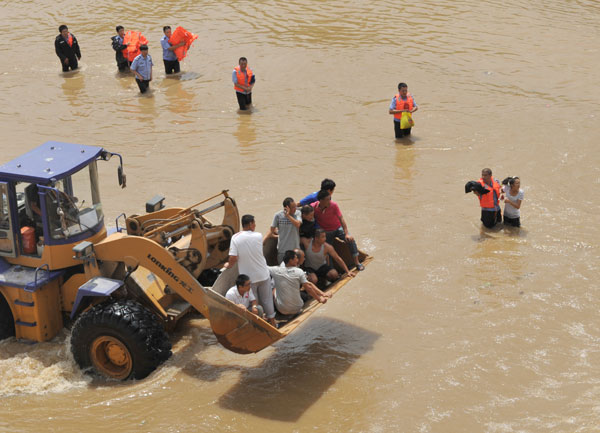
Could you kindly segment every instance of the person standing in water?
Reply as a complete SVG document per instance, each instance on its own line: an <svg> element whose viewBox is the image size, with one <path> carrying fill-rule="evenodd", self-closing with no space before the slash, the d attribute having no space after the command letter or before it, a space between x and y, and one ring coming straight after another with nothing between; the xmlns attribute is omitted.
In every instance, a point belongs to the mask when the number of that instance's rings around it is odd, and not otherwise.
<svg viewBox="0 0 600 433"><path fill-rule="evenodd" d="M238 66L235 67L232 75L232 79L240 110L247 110L252 103L252 91L255 81L255 77L252 70L247 66L248 62L245 57L240 57Z"/></svg>
<svg viewBox="0 0 600 433"><path fill-rule="evenodd" d="M389 114L394 115L394 124L395 138L397 139L411 135L411 127L407 128L402 128L402 117L404 112L411 114L418 110L418 107L412 95L408 93L408 88L406 83L402 82L398 84L398 92L392 99L389 109Z"/></svg>
<svg viewBox="0 0 600 433"><path fill-rule="evenodd" d="M116 35L111 38L112 42L112 47L116 53L116 59L118 70L121 72L127 72L129 69L129 63L123 52L123 51L127 49L128 45L123 43L125 34L124 27L119 25L116 28L117 35Z"/></svg>
<svg viewBox="0 0 600 433"><path fill-rule="evenodd" d="M520 227L520 208L524 197L524 193L522 189L520 189L520 177L509 177L503 180L503 189L505 196L504 219L504 225L508 225L516 227Z"/></svg>
<svg viewBox="0 0 600 433"><path fill-rule="evenodd" d="M134 72L139 89L142 94L146 92L149 88L149 84L152 79L152 70L153 64L151 56L148 53L148 45L140 45L140 53L133 61L131 65L130 69Z"/></svg>
<svg viewBox="0 0 600 433"><path fill-rule="evenodd" d="M172 33L170 26L164 26L163 29L164 36L160 40L163 51L163 60L165 68L165 73L168 75L180 72L180 64L176 55L174 51L186 43L182 41L181 43L174 45L170 45L169 39Z"/></svg>
<svg viewBox="0 0 600 433"><path fill-rule="evenodd" d="M78 69L78 62L81 58L80 48L76 37L68 31L68 27L66 25L62 25L58 28L60 33L55 40L55 51L60 60L63 72L69 71L69 69L74 70Z"/></svg>
<svg viewBox="0 0 600 433"><path fill-rule="evenodd" d="M481 173L481 177L478 181L481 186L487 190L487 193L481 194L477 191L473 191L479 198L481 209L481 220L484 226L488 228L493 228L498 223L502 222L501 210L499 204L499 200L503 200L504 197L501 194L500 184L492 177L492 170L489 168L484 168Z"/></svg>

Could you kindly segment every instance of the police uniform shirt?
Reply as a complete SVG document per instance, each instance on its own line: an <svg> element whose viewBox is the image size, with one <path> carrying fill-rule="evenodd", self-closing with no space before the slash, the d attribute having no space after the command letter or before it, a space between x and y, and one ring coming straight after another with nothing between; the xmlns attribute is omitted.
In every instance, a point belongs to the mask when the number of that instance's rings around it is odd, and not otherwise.
<svg viewBox="0 0 600 433"><path fill-rule="evenodd" d="M132 63L130 68L138 73L142 76L144 80L150 80L151 69L153 65L152 59L149 54L145 57L141 54L136 57Z"/></svg>

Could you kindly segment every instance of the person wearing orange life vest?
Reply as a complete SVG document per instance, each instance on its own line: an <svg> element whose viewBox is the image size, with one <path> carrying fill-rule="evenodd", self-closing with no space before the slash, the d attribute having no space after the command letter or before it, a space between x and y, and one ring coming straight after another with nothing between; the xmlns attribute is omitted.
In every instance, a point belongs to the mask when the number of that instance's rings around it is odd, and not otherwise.
<svg viewBox="0 0 600 433"><path fill-rule="evenodd" d="M255 81L255 76L252 70L247 66L248 60L244 57L240 57L238 66L235 67L232 76L232 81L233 81L240 110L247 110L250 105L252 105L252 91Z"/></svg>
<svg viewBox="0 0 600 433"><path fill-rule="evenodd" d="M398 94L395 95L392 100L388 112L394 116L394 124L395 138L397 139L411 134L411 128L401 129L401 120L403 112L413 113L419 109L412 95L408 93L407 84L402 82L398 84Z"/></svg>
<svg viewBox="0 0 600 433"><path fill-rule="evenodd" d="M112 47L116 53L116 60L118 68L120 72L125 72L129 71L129 67L130 65L126 57L126 51L129 44L125 44L123 43L125 32L123 26L118 25L120 26L116 26L116 30L117 34L111 38L112 42Z"/></svg>
<svg viewBox="0 0 600 433"><path fill-rule="evenodd" d="M58 28L60 33L55 40L55 51L60 60L63 72L66 72L70 69L75 71L78 67L78 62L81 58L81 54L78 42L74 35L70 34L66 25L62 25Z"/></svg>
<svg viewBox="0 0 600 433"><path fill-rule="evenodd" d="M484 194L481 194L476 191L473 191L479 198L481 209L481 220L484 226L488 228L493 228L498 223L502 223L502 216L499 201L504 199L501 189L500 183L495 180L492 176L492 170L488 168L484 168L482 171L481 177L478 181L488 192Z"/></svg>

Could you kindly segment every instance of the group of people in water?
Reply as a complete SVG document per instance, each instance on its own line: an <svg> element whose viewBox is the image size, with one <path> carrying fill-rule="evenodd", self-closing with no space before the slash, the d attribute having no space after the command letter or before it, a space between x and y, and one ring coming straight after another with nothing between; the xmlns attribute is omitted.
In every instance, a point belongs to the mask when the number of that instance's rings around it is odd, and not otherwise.
<svg viewBox="0 0 600 433"><path fill-rule="evenodd" d="M465 193L473 192L479 199L481 210L481 220L484 226L488 228L493 228L498 224L503 222L506 226L520 227L520 209L524 196L519 177L506 177L502 182L502 186L492 175L492 170L489 168L483 168L479 181L470 181L465 184ZM502 211L500 207L501 200L505 202L504 213L504 221L502 218Z"/></svg>
<svg viewBox="0 0 600 433"><path fill-rule="evenodd" d="M125 42L125 27L118 25L115 29L117 34L111 38L112 46L114 51L118 70L123 73L131 71L142 94L147 92L153 77L152 69L154 65L153 60L149 53L148 45L144 43L139 44L139 53L131 62L125 55L129 44ZM59 34L55 40L55 51L60 61L63 72L78 69L78 62L81 58L81 51L77 39L69 30L65 24L59 26ZM233 69L232 80L240 110L248 110L252 103L252 90L256 80L256 76L248 66L248 60L244 57L240 57L237 66ZM184 45L184 40L174 45L170 42L172 31L170 26L163 26L164 34L160 41L163 52L163 61L166 75L176 74L180 72L180 64L178 58L175 54L176 50Z"/></svg>
<svg viewBox="0 0 600 433"><path fill-rule="evenodd" d="M336 237L346 243L352 255L356 271L363 270L355 240L349 231L339 207L331 198L336 186L332 179L324 179L319 190L303 198L298 204L289 196L283 202L283 209L275 214L269 233L264 237L255 230L256 224L253 215L242 216L242 230L232 237L227 268L237 264L239 273L235 285L227 291L226 298L260 316L265 317L274 327L276 310L285 315L298 314L309 296L324 304L330 296L320 289L341 276L332 265L332 259L348 276L355 276L331 245ZM485 227L491 228L502 221L500 202L504 201L504 225L520 227L520 208L524 196L518 177L508 177L500 184L492 175L491 169L484 167L480 180L466 183L464 192L473 192L478 196L481 208L481 221ZM116 26L116 35L112 37L112 47L116 53L117 68L122 72L132 71L142 94L148 90L154 64L145 43L139 46L140 53L131 62L123 55L128 46L124 41L125 29L121 26ZM414 122L412 115L419 108L405 83L401 82L389 106L389 114L393 116L395 138L401 139L410 135ZM246 110L252 105L252 91L256 78L245 57L241 57L232 73L232 80L240 110ZM61 25L55 43L56 53L60 60L63 71L76 70L82 54L76 37L69 32L66 25ZM184 42L174 45L169 42L171 35L171 26L164 26L161 42L166 75L180 73L180 65L175 52ZM263 242L270 237L277 237L277 266L267 266L263 251Z"/></svg>
<svg viewBox="0 0 600 433"><path fill-rule="evenodd" d="M148 45L143 43L139 47L139 54L130 62L124 54L129 45L124 42L125 32L124 27L119 25L115 29L117 34L112 37L112 47L115 52L117 66L119 71L124 73L132 71L141 93L146 93L153 78L152 68L154 65L153 60L149 53ZM413 124L412 114L419 109L413 97L408 91L407 83L398 83L398 92L392 99L388 113L394 116L394 132L397 139L410 135ZM252 90L256 81L256 76L248 65L248 60L244 57L240 57L237 64L232 73L232 80L240 110L244 111L249 109L252 104ZM81 58L81 52L77 39L68 29L67 25L60 25L59 34L55 40L55 51L60 60L63 72L78 69L78 62ZM169 42L172 30L170 26L163 26L164 34L160 41L163 52L163 61L166 75L180 73L180 63L174 51L184 44L184 42L173 45Z"/></svg>
<svg viewBox="0 0 600 433"><path fill-rule="evenodd" d="M332 259L346 275L353 277L355 274L338 254L332 244L336 238L346 243L352 256L356 271L364 271L364 266L360 263L358 250L353 236L349 233L347 225L337 203L330 200L337 184L332 179L324 179L321 183L321 189L308 195L297 203L293 198L288 197L283 200L283 209L275 213L269 233L265 236L255 231L256 225L254 215L242 215L242 230L232 236L229 253L229 259L225 267L238 266L238 275L235 285L227 291L226 298L244 308L264 318L276 327L275 312L285 315L294 315L300 313L306 301L312 297L321 303L326 303L331 294L323 290L328 284L340 278L340 274L332 264ZM277 238L277 266L268 266L263 253L263 243L270 238Z"/></svg>

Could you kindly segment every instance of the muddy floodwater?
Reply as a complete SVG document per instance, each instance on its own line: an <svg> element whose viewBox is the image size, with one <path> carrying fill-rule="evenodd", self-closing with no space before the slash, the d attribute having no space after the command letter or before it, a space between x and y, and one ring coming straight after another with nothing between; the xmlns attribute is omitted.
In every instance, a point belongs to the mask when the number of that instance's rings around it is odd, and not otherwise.
<svg viewBox="0 0 600 433"><path fill-rule="evenodd" d="M172 336L174 356L144 381L120 383L103 381L81 374L70 354L68 329L48 343L30 345L10 340L0 343L0 432L600 432L600 217L600 85L600 4L597 0L527 1L426 0L422 1L204 1L102 3L88 0L2 2L0 8L5 31L1 42L0 91L1 163L50 140L102 146L124 156L128 188L118 188L115 161L100 164L102 200L108 226L121 213L143 213L145 201L157 194L165 195L167 205L187 206L227 188L242 212L256 215L257 231L266 232L284 197L299 198L317 189L324 176L337 182L334 196L360 248L376 259L289 337L257 354L239 355L226 351L216 341L206 321L194 317L183 322ZM520 230L482 231L477 198L464 192L464 183L478 178L483 167L490 167L496 177L519 176L524 194ZM118 74L110 39L117 24L145 33L155 65L150 95L141 97L132 76ZM182 65L182 77L165 78L159 42L163 25L181 25L199 35ZM388 108L399 81L406 82L418 105L412 138L396 143ZM239 114L230 76L239 56L246 56L256 75L252 114ZM52 44L63 22L78 39L83 53L79 72L63 75Z"/></svg>

